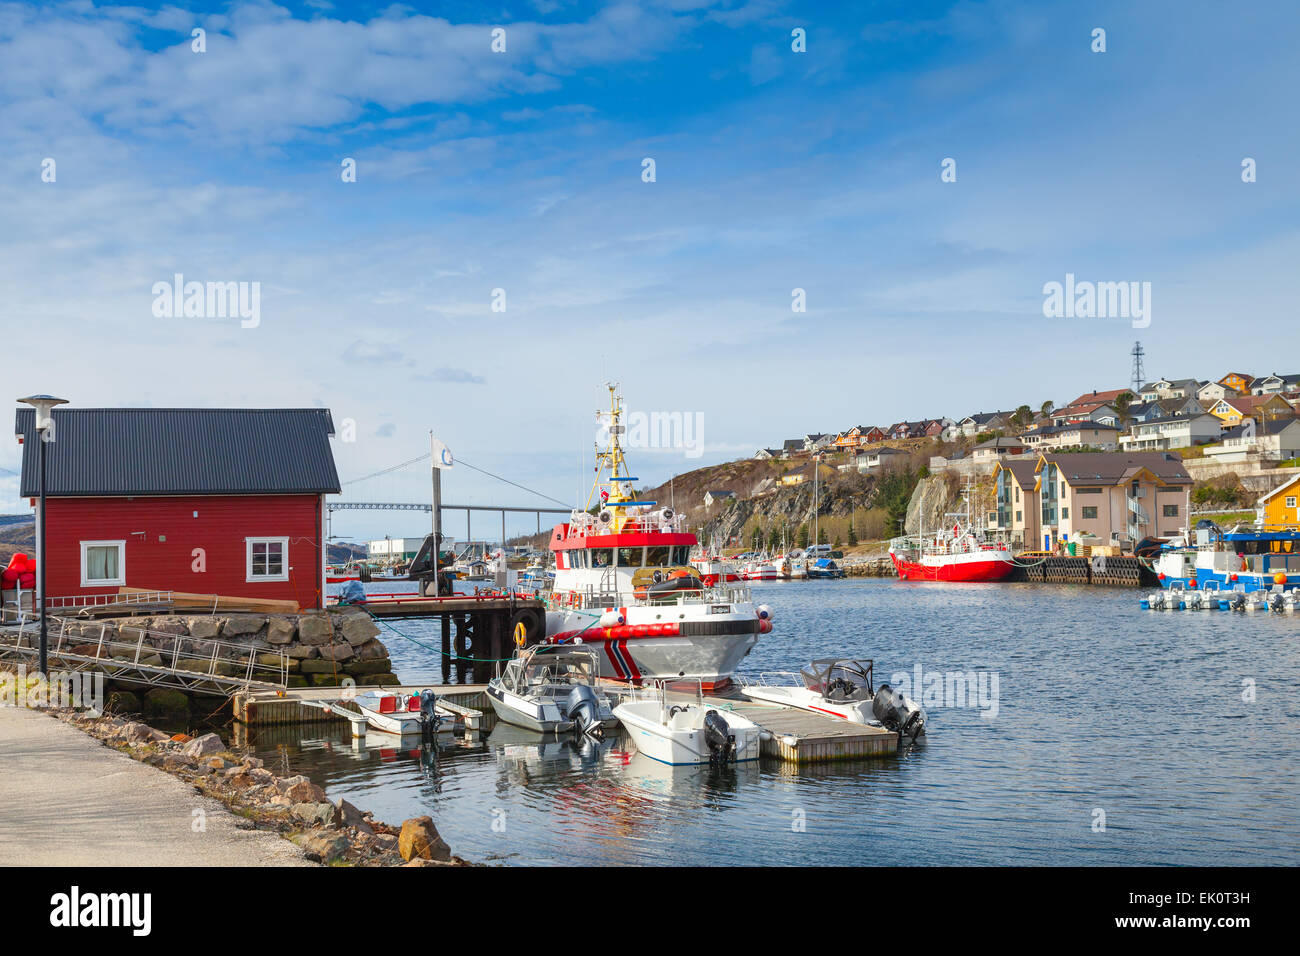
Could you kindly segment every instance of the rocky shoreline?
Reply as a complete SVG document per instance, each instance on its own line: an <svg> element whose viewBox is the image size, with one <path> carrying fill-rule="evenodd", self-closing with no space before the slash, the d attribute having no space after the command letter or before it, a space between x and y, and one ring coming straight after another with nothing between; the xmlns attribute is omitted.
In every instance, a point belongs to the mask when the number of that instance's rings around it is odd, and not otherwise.
<svg viewBox="0 0 1300 956"><path fill-rule="evenodd" d="M324 790L302 775L282 777L265 768L260 759L232 752L215 732L192 738L184 734L169 735L138 721L57 707L47 713L102 741L104 745L188 782L198 793L214 798L259 829L271 830L300 847L308 860L325 865L362 867L475 865L453 855L429 816L411 818L396 827L375 819L370 812L360 810L345 800L329 801Z"/></svg>

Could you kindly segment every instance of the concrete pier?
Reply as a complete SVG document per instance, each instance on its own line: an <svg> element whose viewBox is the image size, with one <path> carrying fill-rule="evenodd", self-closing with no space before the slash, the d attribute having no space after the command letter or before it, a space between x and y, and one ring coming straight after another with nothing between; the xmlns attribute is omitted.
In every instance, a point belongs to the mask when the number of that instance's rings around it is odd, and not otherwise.
<svg viewBox="0 0 1300 956"><path fill-rule="evenodd" d="M241 819L216 800L196 794L192 785L119 752L48 714L17 707L0 708L0 866L309 866L300 849L273 832L243 828Z"/></svg>

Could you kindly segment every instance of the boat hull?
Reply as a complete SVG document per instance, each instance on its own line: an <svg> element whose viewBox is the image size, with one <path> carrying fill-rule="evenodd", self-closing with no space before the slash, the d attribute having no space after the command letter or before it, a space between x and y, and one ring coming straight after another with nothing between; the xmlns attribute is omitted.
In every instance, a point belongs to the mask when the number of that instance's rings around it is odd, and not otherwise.
<svg viewBox="0 0 1300 956"><path fill-rule="evenodd" d="M708 620L663 621L654 619L679 608L675 605L623 608L627 624L615 627L592 626L592 615L550 610L547 615L547 634L557 641L570 641L577 638L597 650L602 678L632 682L659 678L679 678L702 681L706 690L728 686L736 669L757 643L760 635L772 629L770 623L748 615L708 615ZM690 633L696 629L715 633Z"/></svg>
<svg viewBox="0 0 1300 956"><path fill-rule="evenodd" d="M567 732L573 728L573 722L562 718L558 707L549 701L531 701L506 691L494 681L487 686L486 695L499 719L513 725L543 733Z"/></svg>
<svg viewBox="0 0 1300 956"><path fill-rule="evenodd" d="M657 717L660 707L659 701L623 703L613 713L622 722L639 752L659 762L676 766L702 764L711 762L704 728L673 729L662 724ZM736 744L735 763L759 759L761 746L761 728L749 721L719 709L718 714L727 722Z"/></svg>

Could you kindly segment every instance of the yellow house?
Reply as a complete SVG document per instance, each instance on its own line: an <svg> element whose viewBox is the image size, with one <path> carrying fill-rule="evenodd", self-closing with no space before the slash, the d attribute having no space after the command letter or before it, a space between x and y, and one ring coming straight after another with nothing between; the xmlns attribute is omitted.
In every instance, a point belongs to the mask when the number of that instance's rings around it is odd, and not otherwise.
<svg viewBox="0 0 1300 956"><path fill-rule="evenodd" d="M1221 399L1209 407L1207 411L1221 420L1223 429L1235 427L1246 417L1254 418L1258 421L1293 416L1295 411L1288 402L1277 393L1265 396L1249 395Z"/></svg>
<svg viewBox="0 0 1300 956"><path fill-rule="evenodd" d="M780 483L786 486L798 485L804 482L806 476L802 472L797 472L781 476Z"/></svg>
<svg viewBox="0 0 1300 956"><path fill-rule="evenodd" d="M1272 529L1286 528L1291 529L1300 527L1300 474L1296 476L1259 498L1257 504L1257 518L1261 519L1265 528Z"/></svg>

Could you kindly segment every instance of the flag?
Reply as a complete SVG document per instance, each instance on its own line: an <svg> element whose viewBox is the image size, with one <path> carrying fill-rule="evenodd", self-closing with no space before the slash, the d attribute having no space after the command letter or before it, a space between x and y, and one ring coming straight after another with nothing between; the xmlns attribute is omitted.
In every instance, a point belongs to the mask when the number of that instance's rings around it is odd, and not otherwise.
<svg viewBox="0 0 1300 956"><path fill-rule="evenodd" d="M431 449L432 463L434 468L444 469L453 467L454 463L452 454L447 446L442 442L431 435Z"/></svg>
<svg viewBox="0 0 1300 956"><path fill-rule="evenodd" d="M602 489L600 495L602 502L608 501L609 494L608 490Z"/></svg>

